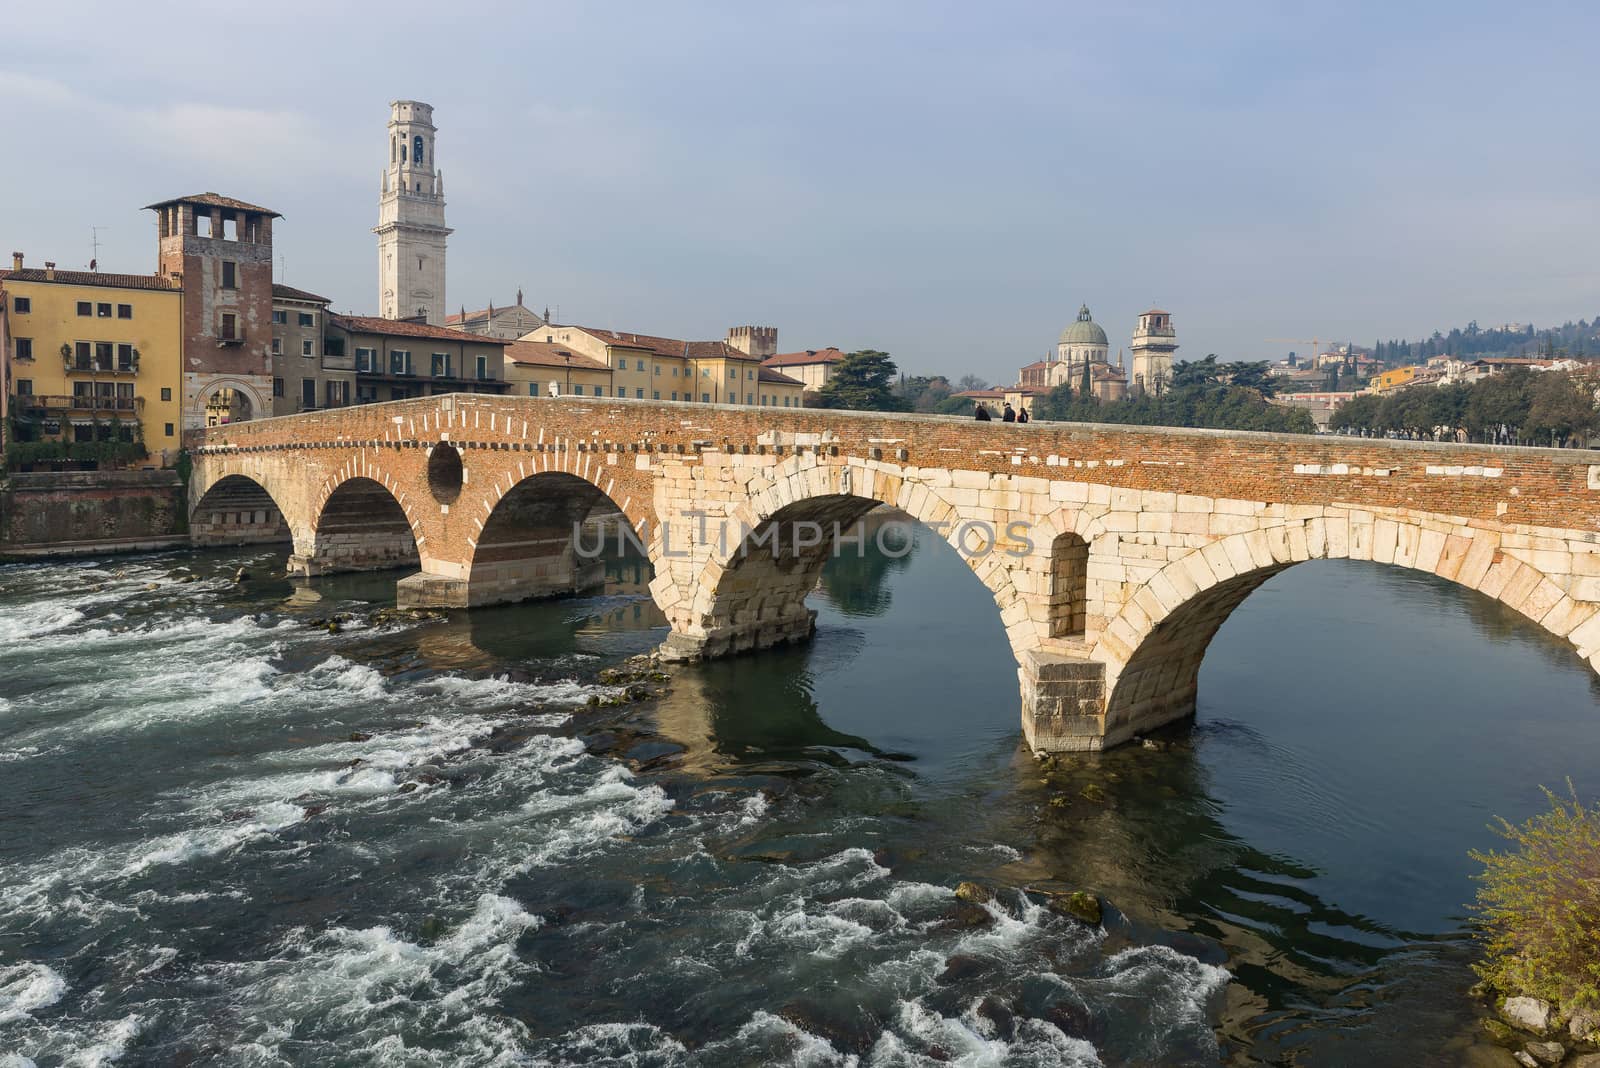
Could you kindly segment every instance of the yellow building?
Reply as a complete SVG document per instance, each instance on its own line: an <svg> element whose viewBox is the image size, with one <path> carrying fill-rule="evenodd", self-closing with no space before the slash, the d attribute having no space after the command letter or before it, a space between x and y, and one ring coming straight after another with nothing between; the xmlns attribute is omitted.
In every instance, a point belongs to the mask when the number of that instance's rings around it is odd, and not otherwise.
<svg viewBox="0 0 1600 1068"><path fill-rule="evenodd" d="M505 349L505 369L511 395L541 396L562 395L603 397L616 395L611 388L613 373L606 364L558 344L522 340L512 342Z"/></svg>
<svg viewBox="0 0 1600 1068"><path fill-rule="evenodd" d="M762 367L759 349L749 354L733 342L748 342L747 330L771 328L734 328L734 341L691 341L578 326L547 325L525 335L523 340L557 346L596 361L612 372L606 395L636 399L758 406L801 407L802 382Z"/></svg>
<svg viewBox="0 0 1600 1068"><path fill-rule="evenodd" d="M1371 392L1380 393L1406 385L1411 383L1423 368L1415 366L1408 366L1388 370L1376 376L1371 380L1370 386Z"/></svg>
<svg viewBox="0 0 1600 1068"><path fill-rule="evenodd" d="M9 374L9 408L16 417L17 441L110 442L143 443L148 456L133 466L159 467L173 464L181 448L182 354L182 291L173 281L159 275L132 275L57 270L51 262L40 268L25 268L21 254L14 254L12 270L0 272L0 290L6 303Z"/></svg>

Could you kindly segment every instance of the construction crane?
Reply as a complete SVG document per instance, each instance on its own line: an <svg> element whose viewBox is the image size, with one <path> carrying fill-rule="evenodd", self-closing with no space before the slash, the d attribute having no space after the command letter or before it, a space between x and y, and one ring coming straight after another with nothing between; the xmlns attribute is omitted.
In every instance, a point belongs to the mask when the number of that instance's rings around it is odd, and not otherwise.
<svg viewBox="0 0 1600 1068"><path fill-rule="evenodd" d="M1274 343L1304 345L1308 344L1312 347L1310 357L1313 367L1318 356L1322 354L1320 350L1320 339L1302 339L1270 338L1263 340L1267 343Z"/></svg>

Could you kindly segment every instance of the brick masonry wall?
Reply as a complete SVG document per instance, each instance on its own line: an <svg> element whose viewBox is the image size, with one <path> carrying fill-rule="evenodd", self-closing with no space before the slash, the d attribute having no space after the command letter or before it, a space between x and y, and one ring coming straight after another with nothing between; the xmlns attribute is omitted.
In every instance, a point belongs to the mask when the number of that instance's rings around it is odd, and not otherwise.
<svg viewBox="0 0 1600 1068"><path fill-rule="evenodd" d="M69 472L14 475L0 485L0 553L10 550L105 546L110 549L126 543L160 543L185 535L187 514L183 485L174 471L147 472Z"/></svg>
<svg viewBox="0 0 1600 1068"><path fill-rule="evenodd" d="M1051 748L1097 748L1182 715L1192 708L1194 674L1216 624L1260 581L1291 563L1317 558L1356 558L1423 569L1497 598L1571 642L1585 659L1600 660L1600 465L1584 452L1076 424L988 424L954 418L564 398L523 398L456 395L231 425L196 434L195 502L225 473L247 474L268 488L283 511L299 554L313 554L323 501L350 477L368 477L391 492L412 526L424 577L470 584L480 538L502 497L534 474L562 471L600 488L647 537L656 574L651 591L674 627L668 650L687 655L749 649L810 633L804 604L818 560L738 559L739 531L774 521L836 518L840 499L892 503L962 544L974 573L992 592L1018 662L1030 742ZM464 481L448 503L429 489L429 452L445 444L461 453ZM1051 544L1065 534L1088 543L1084 574L1065 575Z"/></svg>

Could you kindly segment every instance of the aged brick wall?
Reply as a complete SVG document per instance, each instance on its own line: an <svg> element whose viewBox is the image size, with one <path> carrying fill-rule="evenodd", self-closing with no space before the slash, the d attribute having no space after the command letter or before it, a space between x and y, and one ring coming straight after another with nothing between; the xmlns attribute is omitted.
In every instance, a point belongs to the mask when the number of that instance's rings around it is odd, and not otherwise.
<svg viewBox="0 0 1600 1068"><path fill-rule="evenodd" d="M125 472L77 472L16 474L0 485L0 551L31 549L115 548L131 544L158 544L182 537L186 532L187 509L182 481L173 471L133 471Z"/></svg>
<svg viewBox="0 0 1600 1068"><path fill-rule="evenodd" d="M790 542L775 549L759 539L798 521L845 524L878 501L895 505L943 533L991 592L1018 662L1027 737L1039 748L1099 748L1191 711L1199 661L1220 620L1260 582L1292 563L1315 558L1356 558L1426 570L1501 600L1562 637L1600 669L1600 467L1582 452L1074 424L987 424L955 418L590 400L456 395L226 426L197 435L193 502L228 474L249 476L273 494L306 572L343 566L317 538L328 500L352 478L383 488L410 527L420 570L405 597L412 603L478 604L574 586L559 529L598 499L585 486L607 496L647 542L656 574L651 593L672 624L669 655L718 655L805 637L813 625L805 603L828 547Z"/></svg>

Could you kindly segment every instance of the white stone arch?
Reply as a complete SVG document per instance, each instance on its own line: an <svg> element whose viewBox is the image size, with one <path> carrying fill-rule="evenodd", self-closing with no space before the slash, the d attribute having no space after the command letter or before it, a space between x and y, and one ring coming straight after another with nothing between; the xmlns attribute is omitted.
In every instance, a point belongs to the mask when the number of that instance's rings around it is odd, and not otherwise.
<svg viewBox="0 0 1600 1068"><path fill-rule="evenodd" d="M1359 513L1330 515L1298 520L1266 519L1253 530L1219 537L1171 561L1137 588L1098 637L1092 655L1106 666L1105 745L1114 745L1132 735L1192 712L1200 663L1213 636L1232 611L1267 579L1293 565L1315 559L1363 560L1422 571L1494 598L1575 647L1579 655L1600 672L1600 602L1572 595L1573 575L1552 574L1535 565L1530 551L1504 545L1502 531L1469 526L1451 518Z"/></svg>
<svg viewBox="0 0 1600 1068"><path fill-rule="evenodd" d="M963 530L962 523L985 523L1004 541L1004 524L982 509L960 509L945 496L946 488L933 485L915 469L899 469L853 457L827 461L806 453L791 457L767 471L765 481L752 480L741 500L729 510L727 521L735 532L752 531L788 511L788 518L803 520L805 503L855 499L865 511L881 503L896 507L938 534L961 553L969 568L994 598L1015 656L1037 646L1040 627L1026 595L1015 580L1018 572L1027 570L1027 556L1012 556L999 548L977 556L963 552L960 540L965 533L970 547L978 544L982 531ZM714 627L726 605L725 579L736 569L741 539L730 535L725 550L719 545L694 573L691 601L686 612L670 613L677 636L695 644L705 640L708 620ZM811 613L802 606L811 585L803 584L793 607L806 615L791 614L791 631L780 641L809 635ZM735 644L734 650L774 643Z"/></svg>
<svg viewBox="0 0 1600 1068"><path fill-rule="evenodd" d="M263 396L257 383L242 377L231 375L218 375L206 379L197 389L195 404L203 425L203 416L210 399L223 389L230 389L243 395L252 407L249 422L272 416L271 398Z"/></svg>

